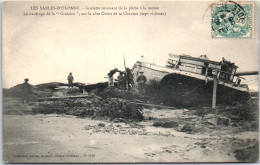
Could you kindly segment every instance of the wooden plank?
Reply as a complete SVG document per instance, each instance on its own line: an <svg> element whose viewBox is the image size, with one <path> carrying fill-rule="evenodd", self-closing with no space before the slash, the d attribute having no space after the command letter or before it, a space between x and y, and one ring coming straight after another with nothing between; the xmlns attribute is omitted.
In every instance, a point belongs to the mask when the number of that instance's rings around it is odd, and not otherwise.
<svg viewBox="0 0 260 165"><path fill-rule="evenodd" d="M257 75L260 73L257 71L250 71L248 72L238 72L234 75L237 76L253 75Z"/></svg>
<svg viewBox="0 0 260 165"><path fill-rule="evenodd" d="M215 109L216 107L216 100L217 86L217 78L215 75L214 77L213 81L214 79L213 86L213 92L212 105L212 109Z"/></svg>
<svg viewBox="0 0 260 165"><path fill-rule="evenodd" d="M32 101L51 101L58 100L69 99L84 98L93 98L93 96L85 95L74 95L76 96L72 96L58 97L51 97L41 98L37 98L29 99Z"/></svg>
<svg viewBox="0 0 260 165"><path fill-rule="evenodd" d="M154 104L142 103L138 102L137 104L137 102L129 101L128 102L133 104L142 105L154 107L164 108L177 110L177 108L176 107L172 107L159 105Z"/></svg>

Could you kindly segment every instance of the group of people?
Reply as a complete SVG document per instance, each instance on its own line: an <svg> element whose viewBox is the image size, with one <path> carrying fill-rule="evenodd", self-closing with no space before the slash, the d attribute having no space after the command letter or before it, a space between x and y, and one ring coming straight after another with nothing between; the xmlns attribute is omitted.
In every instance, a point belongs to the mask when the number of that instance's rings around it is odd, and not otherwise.
<svg viewBox="0 0 260 165"><path fill-rule="evenodd" d="M108 75L108 88L109 88L114 86L114 79L113 77L115 73L119 72L119 74L117 78L118 83L118 87L121 89L130 89L134 82L133 79L133 75L130 69L128 68L126 68L126 71L121 71L116 68L111 70L110 71L107 75ZM138 84L138 88L142 91L147 80L146 76L144 75L142 71L139 71L140 75L138 76L136 80ZM73 88L73 84L74 78L72 74L73 73L69 73L68 78L67 76L68 84L69 89L70 87Z"/></svg>
<svg viewBox="0 0 260 165"><path fill-rule="evenodd" d="M107 74L108 76L108 88L112 87L114 86L114 82L113 75L117 72L119 72L119 74L117 78L118 84L118 88L123 89L131 89L131 88L134 83L133 79L133 75L130 69L128 68L126 68L126 71L121 71L116 68L112 70ZM136 82L137 81L139 89L142 90L143 90L145 84L147 80L145 76L141 70L139 77L138 75Z"/></svg>
<svg viewBox="0 0 260 165"><path fill-rule="evenodd" d="M126 72L118 70L116 67L115 69L111 70L110 71L107 75L108 75L108 88L113 87L114 85L114 79L113 77L115 73L119 72L119 74L117 78L118 83L118 87L122 89L130 88L131 86L131 79L132 79L130 75L131 74L129 71L129 74L127 69L126 68Z"/></svg>
<svg viewBox="0 0 260 165"><path fill-rule="evenodd" d="M130 69L128 68L127 67L125 72L121 71L120 71L116 68L115 68L108 73L108 87L112 87L114 86L114 82L113 75L117 72L119 72L119 74L117 78L118 82L118 87L122 89L130 89L133 83L133 75ZM23 86L24 91L23 102L27 102L28 101L28 97L30 93L30 86L28 83L29 79L27 78L23 80L26 81L22 84ZM137 80L138 86L141 92L142 90L143 92L144 84L145 84L147 80L145 76L141 70L139 77L138 75ZM69 88L73 88L73 84L74 78L71 72L68 76L67 78L68 82L68 86Z"/></svg>

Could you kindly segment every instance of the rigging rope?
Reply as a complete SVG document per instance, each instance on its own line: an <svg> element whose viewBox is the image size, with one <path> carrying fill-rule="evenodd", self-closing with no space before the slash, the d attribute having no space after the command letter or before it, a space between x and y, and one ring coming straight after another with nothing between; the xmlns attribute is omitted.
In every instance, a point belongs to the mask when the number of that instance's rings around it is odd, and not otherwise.
<svg viewBox="0 0 260 165"><path fill-rule="evenodd" d="M256 80L258 80L258 78L255 79L246 81L244 83L250 82Z"/></svg>
<svg viewBox="0 0 260 165"><path fill-rule="evenodd" d="M188 95L193 92L197 89L202 85L204 84L202 84L198 86L194 89L189 92L188 92L183 95Z"/></svg>

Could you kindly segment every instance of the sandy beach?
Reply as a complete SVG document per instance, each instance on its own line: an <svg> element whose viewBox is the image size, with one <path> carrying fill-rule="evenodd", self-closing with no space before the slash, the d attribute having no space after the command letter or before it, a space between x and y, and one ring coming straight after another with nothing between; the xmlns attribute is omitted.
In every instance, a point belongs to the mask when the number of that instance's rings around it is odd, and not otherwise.
<svg viewBox="0 0 260 165"><path fill-rule="evenodd" d="M167 120L177 118L185 119L184 110L144 109L144 116L153 116L154 120L146 120L141 122L125 123L118 123L107 120L96 120L68 115L58 114L30 114L31 105L23 105L24 111L19 111L15 108L11 109L4 109L9 112L4 112L3 119L3 158L6 163L73 163L86 162L105 163L152 162L234 162L242 161L237 159L234 151L244 146L254 145L258 140L258 132L252 131L243 131L237 132L239 128L230 126L229 127L217 126L207 128L207 131L190 134L171 128L154 127L153 124L155 119ZM201 119L195 116L189 121L199 123ZM10 99L8 103L17 104L17 101ZM182 120L179 120L180 125Z"/></svg>

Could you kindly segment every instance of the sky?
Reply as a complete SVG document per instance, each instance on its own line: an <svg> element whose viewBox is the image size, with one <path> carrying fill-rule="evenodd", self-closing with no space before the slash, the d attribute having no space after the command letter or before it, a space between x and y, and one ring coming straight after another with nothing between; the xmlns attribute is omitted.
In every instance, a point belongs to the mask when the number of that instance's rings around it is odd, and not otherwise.
<svg viewBox="0 0 260 165"><path fill-rule="evenodd" d="M126 66L131 68L136 61L140 60L142 55L145 57L145 61L164 66L168 57L168 53L179 54L187 54L193 56L207 55L210 60L220 61L224 57L239 66L238 71L253 71L258 70L258 22L254 22L255 34L253 39L211 39L211 7L212 1L188 1L184 2L176 1L110 1L90 1L36 2L24 2L3 2L2 17L2 44L3 49L2 56L2 83L4 88L8 88L24 82L24 78L30 78L29 83L34 85L49 82L67 82L67 75L72 72L75 82L94 83L106 80L107 73L112 69L117 68L124 71L124 58L125 56ZM95 6L96 7L135 6L158 7L161 9L152 11L165 12L167 16L131 16L127 15L119 16L104 15L98 16L59 15L53 16L25 16L23 12L43 12L39 10L35 11L31 10L31 6L80 6L80 8ZM258 80L250 82L253 88L257 88L258 84ZM82 9L81 12L88 12ZM256 16L259 12L255 11ZM248 80L258 78L254 77Z"/></svg>

